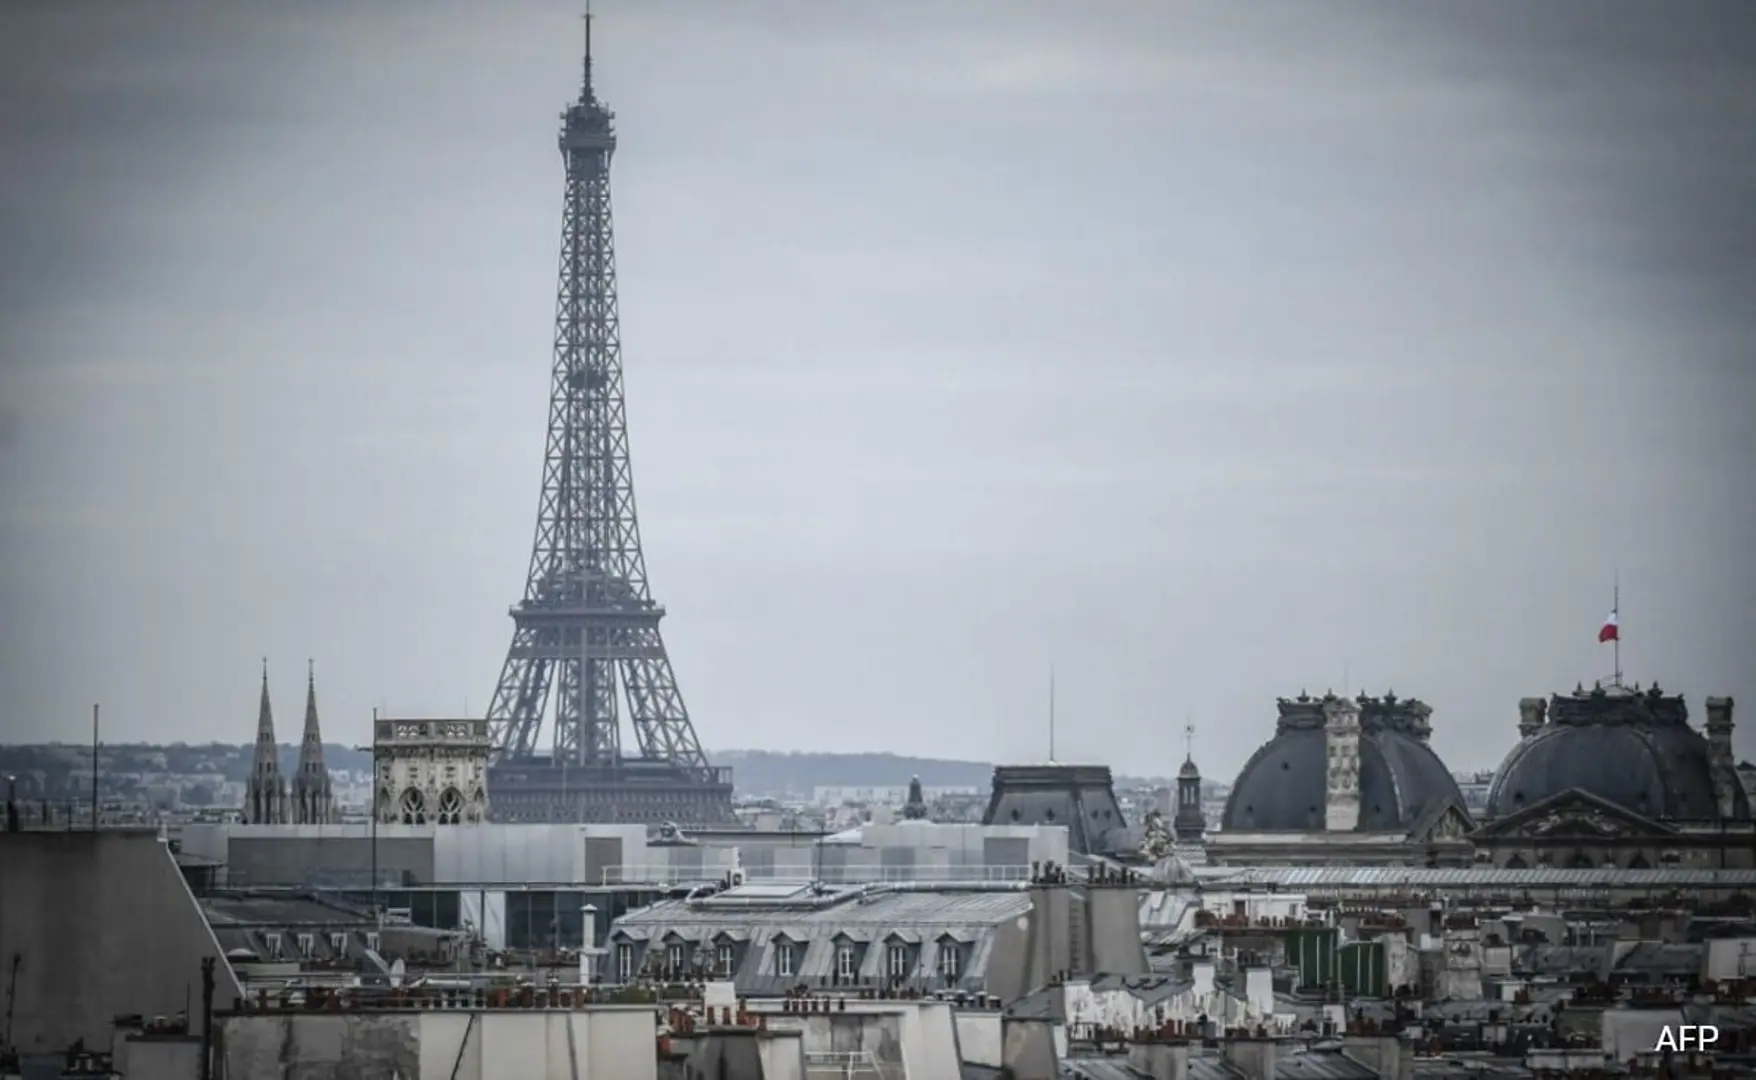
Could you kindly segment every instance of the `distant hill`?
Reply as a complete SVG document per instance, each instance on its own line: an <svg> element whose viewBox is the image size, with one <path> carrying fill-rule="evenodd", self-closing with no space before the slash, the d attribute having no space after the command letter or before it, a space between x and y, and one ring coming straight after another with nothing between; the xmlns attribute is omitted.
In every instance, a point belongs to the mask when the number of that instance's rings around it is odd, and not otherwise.
<svg viewBox="0 0 1756 1080"><path fill-rule="evenodd" d="M755 750L709 751L712 763L732 767L737 790L754 795L807 794L817 786L865 787L904 786L917 775L927 787L965 787L985 791L990 785L993 767L990 763L878 753L832 753ZM250 744L105 744L100 754L103 773L169 773L179 775L206 774L237 782L247 779L254 750ZM83 771L89 776L90 748L75 744L0 745L0 776L15 774L33 778L26 788L34 788L39 779L51 794L72 791L72 777ZM331 769L365 773L371 769L370 754L350 746L325 744L325 762ZM283 773L291 776L297 767L298 746L283 744L279 748ZM1172 782L1162 778L1141 779L1117 776L1120 786L1159 786Z"/></svg>
<svg viewBox="0 0 1756 1080"><path fill-rule="evenodd" d="M210 776L220 780L242 781L248 778L254 751L252 744L143 744L104 743L99 753L100 771L107 776L118 774L170 774L184 776ZM89 777L91 754L89 745L65 744L0 745L0 775L17 775L27 790L45 789L50 794L66 790L75 774L83 773ZM325 744L325 762L332 770L371 771L371 755L344 745ZM298 746L284 744L278 747L282 772L290 776L297 770Z"/></svg>

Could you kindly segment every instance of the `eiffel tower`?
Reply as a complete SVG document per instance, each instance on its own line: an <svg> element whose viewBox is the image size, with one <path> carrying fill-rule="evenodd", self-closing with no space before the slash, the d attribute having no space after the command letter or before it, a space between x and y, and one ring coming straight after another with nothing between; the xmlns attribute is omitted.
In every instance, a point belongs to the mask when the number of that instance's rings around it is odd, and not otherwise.
<svg viewBox="0 0 1756 1080"><path fill-rule="evenodd" d="M594 94L588 14L582 92L563 114L559 141L565 180L552 381L542 486L525 595L510 611L516 628L488 713L495 757L489 779L496 821L728 824L732 819L730 770L710 766L697 740L658 627L665 610L651 598L640 540L630 465L617 310L609 174L616 138L613 113ZM624 698L639 754L623 755L618 708ZM547 719L551 745L538 746Z"/></svg>

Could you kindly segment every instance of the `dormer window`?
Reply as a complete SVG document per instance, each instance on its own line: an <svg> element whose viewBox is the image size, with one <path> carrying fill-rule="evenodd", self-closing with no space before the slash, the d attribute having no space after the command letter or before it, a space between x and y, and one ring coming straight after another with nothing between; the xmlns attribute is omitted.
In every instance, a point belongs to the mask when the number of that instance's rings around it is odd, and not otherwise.
<svg viewBox="0 0 1756 1080"><path fill-rule="evenodd" d="M346 950L347 936L345 932L337 932L331 934L331 943L332 951L338 954L344 954Z"/></svg>
<svg viewBox="0 0 1756 1080"><path fill-rule="evenodd" d="M794 976L796 968L796 945L784 939L777 939L774 948L774 974L778 977L788 978Z"/></svg>
<svg viewBox="0 0 1756 1080"><path fill-rule="evenodd" d="M736 946L729 942L722 942L716 947L715 969L717 974L724 979L733 976L736 958Z"/></svg>
<svg viewBox="0 0 1756 1080"><path fill-rule="evenodd" d="M948 938L940 941L937 959L937 970L940 977L948 981L956 981L961 975L962 947L955 941Z"/></svg>
<svg viewBox="0 0 1756 1080"><path fill-rule="evenodd" d="M898 941L892 941L886 947L886 975L892 979L904 979L909 975L913 967L908 944Z"/></svg>
<svg viewBox="0 0 1756 1080"><path fill-rule="evenodd" d="M682 942L672 941L666 946L666 968L668 976L675 978L682 974L685 964L685 946Z"/></svg>
<svg viewBox="0 0 1756 1080"><path fill-rule="evenodd" d="M617 945L616 953L618 982L628 983L633 981L634 971L634 946L628 942Z"/></svg>
<svg viewBox="0 0 1756 1080"><path fill-rule="evenodd" d="M858 965L856 949L853 944L843 941L837 943L835 955L835 971L838 981L845 982L851 982L856 978Z"/></svg>
<svg viewBox="0 0 1756 1080"><path fill-rule="evenodd" d="M269 959L274 960L281 959L282 939L279 932L264 933L264 948Z"/></svg>

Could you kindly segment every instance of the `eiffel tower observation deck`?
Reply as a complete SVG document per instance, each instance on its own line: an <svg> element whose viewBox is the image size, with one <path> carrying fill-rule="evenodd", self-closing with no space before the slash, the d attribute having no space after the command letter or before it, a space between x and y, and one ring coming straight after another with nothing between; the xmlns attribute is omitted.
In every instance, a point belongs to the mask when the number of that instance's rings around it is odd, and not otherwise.
<svg viewBox="0 0 1756 1080"><path fill-rule="evenodd" d="M559 142L565 174L554 354L542 483L524 598L511 609L514 633L488 713L494 753L489 779L496 821L731 824L731 771L708 764L681 695L659 627L665 609L651 597L640 539L629 454L618 317L609 176L616 139L613 113L594 94L588 15L582 90L563 113ZM619 711L625 705L639 752L624 753Z"/></svg>

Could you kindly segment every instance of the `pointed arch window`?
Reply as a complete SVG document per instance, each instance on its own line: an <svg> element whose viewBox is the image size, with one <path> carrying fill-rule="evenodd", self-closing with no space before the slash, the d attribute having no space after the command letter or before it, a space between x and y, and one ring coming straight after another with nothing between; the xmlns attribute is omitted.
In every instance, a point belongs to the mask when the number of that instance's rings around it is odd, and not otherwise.
<svg viewBox="0 0 1756 1080"><path fill-rule="evenodd" d="M405 790L400 800L402 824L419 825L425 824L427 820L427 809L425 797L419 788L410 788Z"/></svg>
<svg viewBox="0 0 1756 1080"><path fill-rule="evenodd" d="M456 787L447 787L440 795L438 807L438 822L442 825L455 825L462 823L464 810L464 797Z"/></svg>

